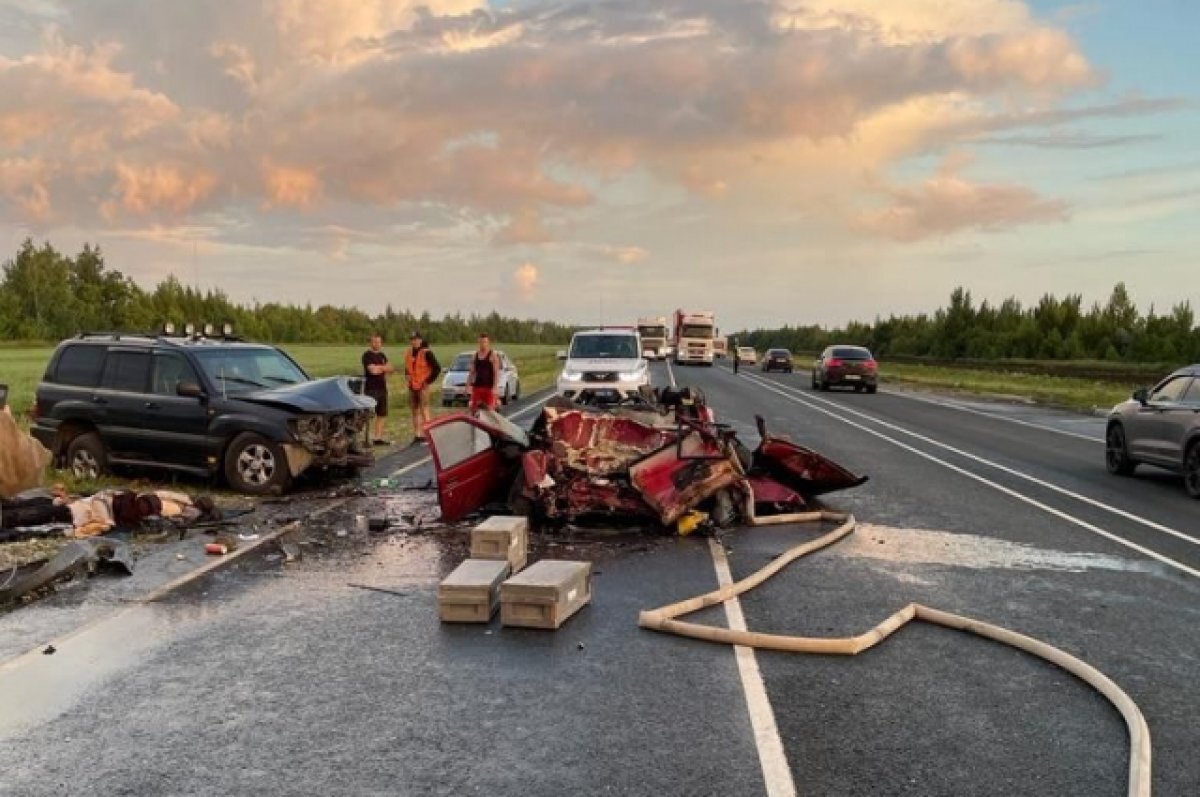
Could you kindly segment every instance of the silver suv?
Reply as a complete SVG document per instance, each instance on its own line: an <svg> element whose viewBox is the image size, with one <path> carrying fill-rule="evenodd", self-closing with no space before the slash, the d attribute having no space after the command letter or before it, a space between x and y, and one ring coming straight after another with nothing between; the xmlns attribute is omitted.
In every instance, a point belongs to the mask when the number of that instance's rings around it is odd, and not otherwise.
<svg viewBox="0 0 1200 797"><path fill-rule="evenodd" d="M1194 498L1200 498L1200 365L1193 365L1174 372L1151 389L1141 388L1134 392L1131 399L1116 406L1109 414L1106 436L1106 461L1109 472L1120 475L1130 475L1139 464L1145 463L1182 473L1186 490Z"/></svg>

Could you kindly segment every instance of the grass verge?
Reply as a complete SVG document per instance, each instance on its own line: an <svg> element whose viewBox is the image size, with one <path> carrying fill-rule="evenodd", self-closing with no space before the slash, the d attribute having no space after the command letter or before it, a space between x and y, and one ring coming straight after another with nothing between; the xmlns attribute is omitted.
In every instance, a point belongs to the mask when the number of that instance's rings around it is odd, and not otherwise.
<svg viewBox="0 0 1200 797"><path fill-rule="evenodd" d="M886 382L905 384L930 389L950 391L990 397L1015 398L1089 413L1099 409L1106 410L1128 398L1133 389L1143 383L1135 381L1111 381L1065 376L1037 375L999 370L989 371L942 366L886 363L881 364L880 376Z"/></svg>

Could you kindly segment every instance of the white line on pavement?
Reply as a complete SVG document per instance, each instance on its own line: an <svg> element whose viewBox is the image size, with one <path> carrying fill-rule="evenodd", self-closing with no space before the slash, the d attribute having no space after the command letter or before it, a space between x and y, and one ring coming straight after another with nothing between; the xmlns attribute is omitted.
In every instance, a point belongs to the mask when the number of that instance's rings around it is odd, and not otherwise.
<svg viewBox="0 0 1200 797"><path fill-rule="evenodd" d="M1074 516L954 464L829 410L811 401L797 397L776 387L770 382L752 377L746 377L751 381L791 401L808 407L848 425L884 440L894 445L1003 493L1107 539L1119 545L1136 551L1190 575L1200 578L1200 571ZM900 431L928 440L922 436L896 427ZM890 425L865 415L867 419L886 425ZM1098 504L1120 514L1125 514L1119 510ZM1040 482L1032 477L1025 477L1035 482ZM971 455L965 455L972 459L979 459ZM984 464L994 464L981 459ZM1003 466L996 466L1007 471ZM1017 475L1024 475L1013 471Z"/></svg>
<svg viewBox="0 0 1200 797"><path fill-rule="evenodd" d="M675 376L672 368L670 363L670 359L669 357L664 361L666 365L671 387L677 387Z"/></svg>
<svg viewBox="0 0 1200 797"><path fill-rule="evenodd" d="M932 398L909 393L905 391L896 391L888 390L886 394L894 396L990 418L1062 435L1076 438L1090 442L1103 444L1105 439L1024 420L988 412L949 401ZM1065 419L1074 422L1082 422L1090 419Z"/></svg>
<svg viewBox="0 0 1200 797"><path fill-rule="evenodd" d="M1049 482L971 453L876 417L816 396L804 396L809 401L814 401L839 409L897 432L925 442L950 452L996 469L1115 515L1195 545L1200 545L1200 539L1140 516L1118 508ZM777 385L787 390L799 393L797 389L786 386ZM765 380L757 380L766 384L775 384Z"/></svg>
<svg viewBox="0 0 1200 797"><path fill-rule="evenodd" d="M735 656L745 696L768 797L794 797L796 789L775 719L753 648L734 645ZM710 538L709 543L719 586L724 587L734 583L724 547L716 539ZM739 600L735 597L724 603L729 629L744 631L746 626Z"/></svg>
<svg viewBox="0 0 1200 797"><path fill-rule="evenodd" d="M544 397L517 411L505 417L510 419L514 419L529 413L535 409L539 408L555 395L552 390ZM398 477L414 470L421 466L431 462L431 456L428 455L416 461L400 468L388 475L389 479Z"/></svg>

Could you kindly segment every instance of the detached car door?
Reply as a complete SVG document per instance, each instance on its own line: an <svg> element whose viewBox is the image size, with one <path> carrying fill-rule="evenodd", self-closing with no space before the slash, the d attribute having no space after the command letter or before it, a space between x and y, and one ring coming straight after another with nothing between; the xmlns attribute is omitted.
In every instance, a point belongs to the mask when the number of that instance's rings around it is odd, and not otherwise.
<svg viewBox="0 0 1200 797"><path fill-rule="evenodd" d="M455 522L499 498L511 470L497 450L492 436L482 423L466 415L452 415L436 420L426 429L436 469L439 501L444 522Z"/></svg>

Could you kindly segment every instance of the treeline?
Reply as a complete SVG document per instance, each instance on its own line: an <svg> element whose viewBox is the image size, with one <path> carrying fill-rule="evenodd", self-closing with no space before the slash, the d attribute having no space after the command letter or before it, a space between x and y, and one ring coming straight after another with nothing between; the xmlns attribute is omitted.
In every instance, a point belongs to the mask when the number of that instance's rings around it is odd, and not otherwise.
<svg viewBox="0 0 1200 797"><path fill-rule="evenodd" d="M360 343L374 330L380 330L389 342L406 341L414 329L419 329L434 342L466 342L485 330L497 340L510 344L536 343L559 344L568 340L573 329L560 324L503 317L496 313L485 316L448 315L439 319L390 308L375 317L356 309L325 305L317 307L274 303L235 304L220 290L201 291L183 285L172 275L148 292L118 270L107 268L100 249L86 244L74 258L58 252L48 243L38 246L27 239L13 258L4 263L0 291L0 340L55 341L85 331L155 332L171 321L180 329L186 323L232 324L237 335L253 339L283 343Z"/></svg>
<svg viewBox="0 0 1200 797"><path fill-rule="evenodd" d="M1069 295L1061 299L1047 294L1029 308L1013 297L995 305L985 301L976 306L969 292L960 287L951 292L949 305L932 314L894 316L869 323L854 322L839 330L813 325L757 330L740 334L740 343L762 349L777 345L799 352L815 352L838 342L865 345L878 355L987 360L1010 359L1075 360L1079 359L1142 363L1200 363L1200 330L1189 302L1179 303L1164 315L1152 309L1140 314L1123 283L1116 284L1106 304L1096 303L1085 309L1080 295Z"/></svg>

